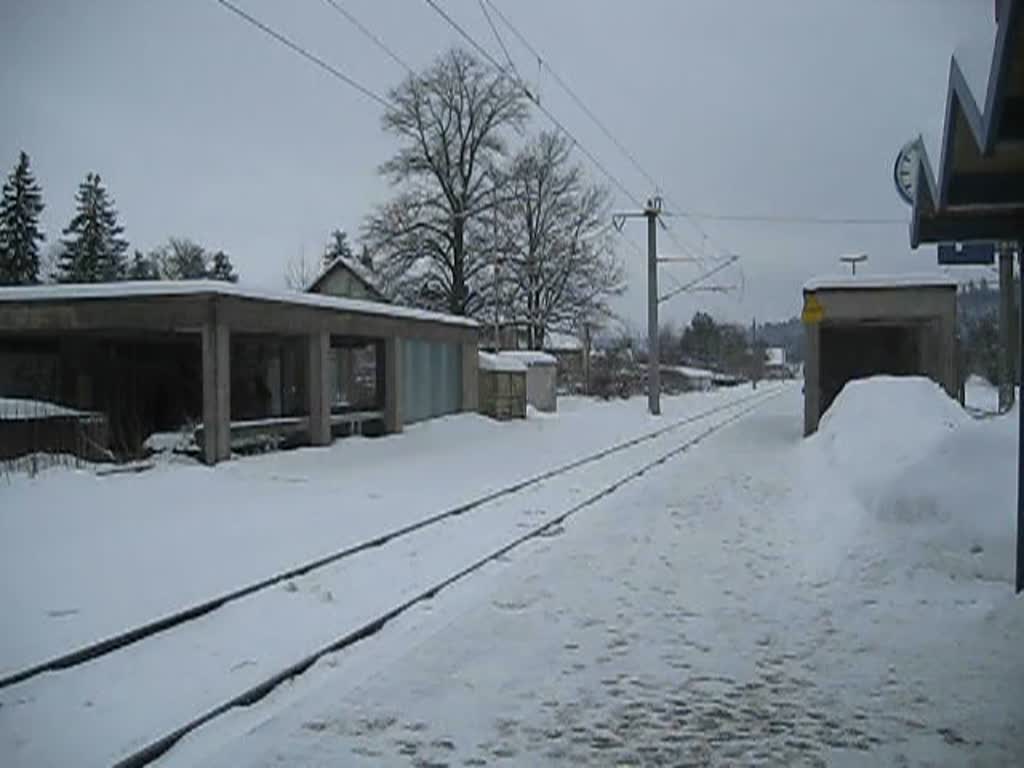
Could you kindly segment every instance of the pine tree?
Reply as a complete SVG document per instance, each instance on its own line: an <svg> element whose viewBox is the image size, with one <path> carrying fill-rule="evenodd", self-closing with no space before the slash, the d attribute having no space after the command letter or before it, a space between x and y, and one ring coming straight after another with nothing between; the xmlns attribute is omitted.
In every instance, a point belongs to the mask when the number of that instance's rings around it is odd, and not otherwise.
<svg viewBox="0 0 1024 768"><path fill-rule="evenodd" d="M210 279L230 282L234 283L238 281L238 275L234 272L232 264L227 254L219 249L213 256L211 267L208 273Z"/></svg>
<svg viewBox="0 0 1024 768"><path fill-rule="evenodd" d="M0 204L0 286L37 283L40 264L40 243L46 239L39 227L39 217L44 208L41 189L35 180L29 166L29 156L22 150L17 165L4 184Z"/></svg>
<svg viewBox="0 0 1024 768"><path fill-rule="evenodd" d="M128 244L121 236L124 230L117 220L117 212L98 174L89 173L80 187L76 197L76 213L64 232L64 250L58 263L58 278L60 282L103 282L123 279L126 271L125 254Z"/></svg>
<svg viewBox="0 0 1024 768"><path fill-rule="evenodd" d="M323 256L323 265L325 268L329 266L337 259L342 257L351 260L353 256L353 252L347 238L347 234L344 230L336 229L331 234L331 239L325 249Z"/></svg>
<svg viewBox="0 0 1024 768"><path fill-rule="evenodd" d="M135 250L131 264L127 267L126 279L131 280L159 280L160 276L158 268L154 260L150 257L145 256L140 250Z"/></svg>

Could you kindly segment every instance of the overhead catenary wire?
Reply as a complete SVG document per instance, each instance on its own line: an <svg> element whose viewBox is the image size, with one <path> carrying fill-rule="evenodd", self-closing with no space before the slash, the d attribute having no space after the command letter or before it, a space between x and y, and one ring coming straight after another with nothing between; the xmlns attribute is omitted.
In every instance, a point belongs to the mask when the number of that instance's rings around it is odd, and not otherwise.
<svg viewBox="0 0 1024 768"><path fill-rule="evenodd" d="M679 208L674 201L670 200L664 189L624 143L619 140L607 126L565 80L551 66L543 55L491 0L479 0L479 2L491 8L502 22L528 51L537 59L539 67L545 69L556 83L612 143L634 168L670 205ZM703 240L715 243L697 221L691 219L691 223Z"/></svg>
<svg viewBox="0 0 1024 768"><path fill-rule="evenodd" d="M352 24L359 31L396 63L411 74L415 74L413 68L378 36L363 24L357 17L335 0L323 0L326 4Z"/></svg>
<svg viewBox="0 0 1024 768"><path fill-rule="evenodd" d="M894 225L908 225L908 219L892 217L835 217L808 215L737 214L684 211L664 211L662 215L672 218L677 216L692 217L709 220L739 222L815 224L826 225L862 225L871 226Z"/></svg>
<svg viewBox="0 0 1024 768"><path fill-rule="evenodd" d="M390 106L388 100L350 77L326 61L316 54L301 46L228 0L213 0L219 4L276 41L312 63L334 77L356 90L385 108Z"/></svg>
<svg viewBox="0 0 1024 768"><path fill-rule="evenodd" d="M479 5L483 14L486 19L491 30L503 53L511 71L515 73L517 79L522 83L523 80L500 34L495 25L487 8L487 4L482 0L478 0Z"/></svg>
<svg viewBox="0 0 1024 768"><path fill-rule="evenodd" d="M467 42L498 71L513 81L523 92L526 97L554 124L556 128L568 137L573 145L577 149L621 192L632 202L639 207L644 207L639 198L629 190L623 182L617 177L589 150L565 126L546 106L541 103L520 78L510 74L502 64L462 26L434 0L424 0L428 5L440 16Z"/></svg>
<svg viewBox="0 0 1024 768"><path fill-rule="evenodd" d="M645 207L642 201L585 146L578 139L525 85L518 74L510 74L500 62L461 25L434 0L424 1L439 15L467 42L498 71L513 80L522 90L525 95L548 120L560 131L569 138L573 145L577 149L628 199L639 208ZM704 270L708 269L705 261L701 258L698 250L684 243L671 229L666 229L667 233L675 246L683 251L697 255ZM492 4L488 4L501 17L500 11ZM542 58L537 54L539 61L543 62Z"/></svg>
<svg viewBox="0 0 1024 768"><path fill-rule="evenodd" d="M483 0L479 0L481 9L495 37L505 56L508 66L514 77L471 35L434 1L427 0L429 6L436 12L499 71L503 73L519 86L527 97L572 143L616 188L637 205L641 206L640 200L592 153L555 117L525 85ZM336 0L323 0L327 5L342 16L389 57L414 76L414 69L378 36ZM681 241L671 230L667 230L676 247L683 251L697 253L697 249ZM702 266L707 265L700 259ZM543 62L538 55L538 62Z"/></svg>
<svg viewBox="0 0 1024 768"><path fill-rule="evenodd" d="M389 108L391 104L387 99L359 83L323 59L239 7L229 0L214 0L219 4L282 45L342 82L358 91L385 108ZM642 207L639 199L586 148L534 95L517 80L517 84L522 88L525 94L552 123L570 139L575 147L630 200ZM333 0L325 0L329 6L343 16L399 65L414 74L412 67L399 56L356 17ZM436 11L500 72L506 71L486 49L481 46L463 28L432 0L425 1ZM643 255L638 246L619 232L621 237L639 256ZM676 240L677 247L685 251L691 250L684 247Z"/></svg>
<svg viewBox="0 0 1024 768"><path fill-rule="evenodd" d="M706 271L697 277L657 298L659 304L664 302L679 294L687 291L714 275L720 272L737 261L739 257L734 255L723 260L716 266Z"/></svg>

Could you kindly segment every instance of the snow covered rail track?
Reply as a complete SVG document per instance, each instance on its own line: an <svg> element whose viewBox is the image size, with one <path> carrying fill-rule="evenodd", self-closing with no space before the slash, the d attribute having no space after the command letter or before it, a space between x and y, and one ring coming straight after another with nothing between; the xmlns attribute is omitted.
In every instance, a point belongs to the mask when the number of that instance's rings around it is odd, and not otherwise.
<svg viewBox="0 0 1024 768"><path fill-rule="evenodd" d="M404 526L395 529L204 601L10 674L0 677L0 690L19 684L45 673L69 669L89 662L206 615L233 602L325 567L362 552L379 547L433 525L458 516L556 477L601 460L713 416L772 396L776 389L766 394L761 392L716 406L674 421L660 428L623 441L554 468L521 480Z"/></svg>
<svg viewBox="0 0 1024 768"><path fill-rule="evenodd" d="M182 738L235 708L253 705L268 695L280 685L302 674L325 656L340 651L376 634L388 623L418 604L434 598L443 590L528 542L543 536L564 523L572 516L603 499L655 468L684 453L784 391L781 387L766 395L747 398L730 405L745 407L620 477L538 526L534 527L451 574L421 590L412 596L242 692L207 711L116 762L113 768L139 768L148 765L166 753ZM650 434L664 434L671 426Z"/></svg>

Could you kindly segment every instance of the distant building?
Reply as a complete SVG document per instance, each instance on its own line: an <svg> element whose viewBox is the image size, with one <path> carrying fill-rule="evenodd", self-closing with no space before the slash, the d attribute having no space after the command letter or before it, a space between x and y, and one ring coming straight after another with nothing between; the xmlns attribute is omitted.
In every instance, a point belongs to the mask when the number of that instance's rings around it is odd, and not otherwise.
<svg viewBox="0 0 1024 768"><path fill-rule="evenodd" d="M557 377L559 387L564 390L580 391L585 389L587 378L587 370L588 366L585 346L581 340L572 334L552 332L546 335L544 347L544 351L556 359L558 367Z"/></svg>
<svg viewBox="0 0 1024 768"><path fill-rule="evenodd" d="M955 340L957 283L945 275L918 275L846 276L814 279L805 283L803 319L806 331L805 394L804 432L806 436L817 430L819 420L848 381L877 375L926 376L944 387L951 397L957 397L958 385L955 357Z"/></svg>
<svg viewBox="0 0 1024 768"><path fill-rule="evenodd" d="M307 292L345 298L384 302L388 300L376 282L371 272L362 264L353 258L338 257L328 264L321 273L307 288Z"/></svg>
<svg viewBox="0 0 1024 768"><path fill-rule="evenodd" d="M0 404L6 403L0 417L30 400L32 418L4 425L3 445L21 444L23 451L76 449L82 436L117 455L135 456L153 433L190 432L196 451L210 464L257 445L328 444L334 436L400 432L405 424L477 408L478 324L466 318L346 297L266 291L220 281L188 280L0 287ZM82 419L102 414L103 430L87 428Z"/></svg>
<svg viewBox="0 0 1024 768"><path fill-rule="evenodd" d="M792 368L787 364L786 357L786 350L782 347L767 347L764 351L764 377L770 379L779 379L790 378L792 375Z"/></svg>

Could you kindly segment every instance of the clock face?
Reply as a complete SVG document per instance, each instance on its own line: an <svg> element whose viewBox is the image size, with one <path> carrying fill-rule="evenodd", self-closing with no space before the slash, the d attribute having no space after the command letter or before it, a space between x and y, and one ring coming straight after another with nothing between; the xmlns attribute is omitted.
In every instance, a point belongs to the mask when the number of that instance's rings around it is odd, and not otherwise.
<svg viewBox="0 0 1024 768"><path fill-rule="evenodd" d="M920 156L920 148L919 139L914 139L903 146L897 156L893 172L894 181L898 194L908 204L912 205L914 201L914 192Z"/></svg>

